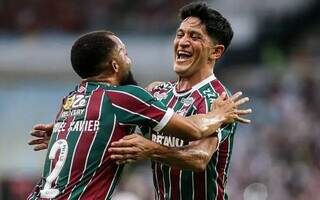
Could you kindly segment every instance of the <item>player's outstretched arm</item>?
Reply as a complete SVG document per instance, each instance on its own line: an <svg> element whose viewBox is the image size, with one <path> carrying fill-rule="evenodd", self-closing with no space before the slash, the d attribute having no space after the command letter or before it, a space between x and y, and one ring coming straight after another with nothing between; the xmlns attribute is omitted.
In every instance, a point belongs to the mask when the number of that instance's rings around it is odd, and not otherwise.
<svg viewBox="0 0 320 200"><path fill-rule="evenodd" d="M205 169L212 155L217 148L218 144L218 139L216 135L213 135L198 141L191 142L190 144L182 147L167 147L149 140L137 134L133 134L127 136L116 142L112 143L108 151L112 154L111 159L115 160L119 164L123 164L133 162L139 160L150 159L158 161L164 163L168 165L177 167L185 169L190 169L196 171L200 171Z"/></svg>
<svg viewBox="0 0 320 200"><path fill-rule="evenodd" d="M174 115L163 129L162 131L168 135L175 136L181 138L185 140L198 140L202 138L206 137L214 133L218 130L221 125L237 121L244 123L249 123L251 121L242 117L252 112L252 109L239 109L238 107L243 104L249 101L249 97L240 98L242 94L241 92L237 92L232 96L228 98L226 97L226 93L224 93L213 103L212 107L212 111L205 114L199 114L191 116L186 118L174 113Z"/></svg>
<svg viewBox="0 0 320 200"><path fill-rule="evenodd" d="M53 124L51 123L49 124L36 124L30 132L30 135L36 137L34 138L27 143L33 147L35 151L43 150L48 148L48 144L52 133L53 128Z"/></svg>

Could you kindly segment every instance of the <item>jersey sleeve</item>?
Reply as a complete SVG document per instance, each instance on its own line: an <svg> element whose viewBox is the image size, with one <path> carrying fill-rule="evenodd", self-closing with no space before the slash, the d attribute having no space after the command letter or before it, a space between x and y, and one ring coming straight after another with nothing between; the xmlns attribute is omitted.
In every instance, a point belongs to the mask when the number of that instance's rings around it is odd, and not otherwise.
<svg viewBox="0 0 320 200"><path fill-rule="evenodd" d="M150 94L147 91L140 87L131 85L126 86L122 86L116 87L112 90L107 90L107 95L112 103L113 109L119 122L125 124L132 125L147 126L152 128L153 130L158 131L162 130L170 120L174 113L172 109L168 109L164 104L157 100Z"/></svg>

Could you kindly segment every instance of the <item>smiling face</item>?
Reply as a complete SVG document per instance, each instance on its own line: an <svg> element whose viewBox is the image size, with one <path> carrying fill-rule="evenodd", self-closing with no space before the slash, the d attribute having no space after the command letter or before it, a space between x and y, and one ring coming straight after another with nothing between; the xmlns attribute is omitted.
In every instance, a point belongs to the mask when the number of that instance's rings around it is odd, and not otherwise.
<svg viewBox="0 0 320 200"><path fill-rule="evenodd" d="M174 42L174 71L181 77L186 77L194 75L199 71L207 67L211 67L212 63L208 61L213 45L212 41L208 35L206 30L205 25L202 24L200 19L196 17L189 17L183 20L178 29L176 35Z"/></svg>

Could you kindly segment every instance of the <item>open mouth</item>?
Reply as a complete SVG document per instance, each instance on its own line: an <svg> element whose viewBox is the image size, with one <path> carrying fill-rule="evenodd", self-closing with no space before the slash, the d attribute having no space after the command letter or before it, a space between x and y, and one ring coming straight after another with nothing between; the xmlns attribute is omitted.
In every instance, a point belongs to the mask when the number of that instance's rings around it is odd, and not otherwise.
<svg viewBox="0 0 320 200"><path fill-rule="evenodd" d="M192 57L192 53L191 53L187 51L185 51L179 50L178 52L177 50L176 57L176 61L179 62L184 62L188 60Z"/></svg>

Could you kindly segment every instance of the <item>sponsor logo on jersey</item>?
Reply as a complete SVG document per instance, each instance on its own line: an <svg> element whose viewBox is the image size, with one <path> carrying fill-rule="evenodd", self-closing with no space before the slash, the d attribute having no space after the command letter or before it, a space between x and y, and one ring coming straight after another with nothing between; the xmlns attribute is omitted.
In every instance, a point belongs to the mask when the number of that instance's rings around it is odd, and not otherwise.
<svg viewBox="0 0 320 200"><path fill-rule="evenodd" d="M85 96L81 94L76 94L78 95L73 95L68 97L63 105L63 109L65 110L76 109L85 107L88 101L89 96Z"/></svg>
<svg viewBox="0 0 320 200"><path fill-rule="evenodd" d="M85 109L83 108L81 109L69 110L63 111L60 115L61 118L64 118L70 116L76 116L83 115L85 111Z"/></svg>
<svg viewBox="0 0 320 200"><path fill-rule="evenodd" d="M158 134L152 134L152 141L166 146L173 147L179 147L183 146L184 142L183 140L175 137L170 136L166 136Z"/></svg>
<svg viewBox="0 0 320 200"><path fill-rule="evenodd" d="M167 94L165 92L161 93L157 91L158 92L156 92L152 95L159 101L160 101L167 98Z"/></svg>
<svg viewBox="0 0 320 200"><path fill-rule="evenodd" d="M183 105L186 106L191 106L189 105L193 104L194 100L193 97L189 97L181 99L181 103L185 104Z"/></svg>

